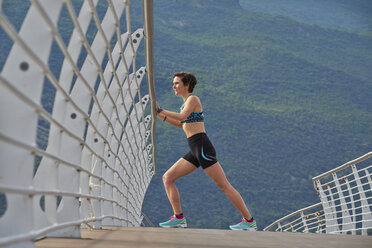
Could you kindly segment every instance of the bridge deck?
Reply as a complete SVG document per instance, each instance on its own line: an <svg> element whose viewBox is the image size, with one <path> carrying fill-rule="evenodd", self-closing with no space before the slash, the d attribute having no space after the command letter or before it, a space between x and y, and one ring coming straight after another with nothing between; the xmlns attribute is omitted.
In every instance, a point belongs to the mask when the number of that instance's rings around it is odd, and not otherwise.
<svg viewBox="0 0 372 248"><path fill-rule="evenodd" d="M319 248L324 247L351 248L368 247L372 247L372 236L331 235L323 234L282 233L266 232L244 232L225 230L195 229L173 229L151 228L128 228L106 227L102 230L82 230L82 239L62 238L47 238L36 242L34 246L38 248L49 247L51 248L56 247L90 247L94 248L137 247L161 248L174 247L196 247L200 248L207 247L219 247L223 248L234 247L253 247L257 248L264 247L266 248L275 247L298 248L315 247Z"/></svg>

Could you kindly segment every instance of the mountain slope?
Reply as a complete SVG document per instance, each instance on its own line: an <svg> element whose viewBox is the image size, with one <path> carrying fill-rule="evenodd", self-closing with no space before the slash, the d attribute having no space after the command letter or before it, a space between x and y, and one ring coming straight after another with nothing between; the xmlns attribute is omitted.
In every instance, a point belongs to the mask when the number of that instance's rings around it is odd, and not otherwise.
<svg viewBox="0 0 372 248"><path fill-rule="evenodd" d="M279 1L273 0L267 0L263 1L257 0L240 0L239 2L243 8L247 9L247 10L273 14L287 16L301 22L318 25L326 27L341 28L372 31L372 18L371 14L372 8L372 2L368 0L356 0L352 1L346 0L310 0L306 1L290 0L283 0Z"/></svg>
<svg viewBox="0 0 372 248"><path fill-rule="evenodd" d="M183 102L173 95L171 88L171 75L176 71L192 71L199 80L194 93L202 99L206 117L206 129L217 150L218 157L230 181L240 192L258 221L260 229L274 220L300 208L317 202L318 198L312 186L311 178L319 174L367 152L371 149L372 91L370 66L372 62L371 48L372 40L370 36L356 32L322 28L297 22L287 18L246 11L239 6L238 1L156 1L155 6L155 69L157 98L162 107L176 111ZM184 211L191 227L206 228L227 228L230 223L239 220L239 214L209 178L200 170L178 181ZM162 221L172 213L161 182L161 176L178 158L183 156L188 150L183 132L158 121L157 130L158 153L157 158L159 174L154 177L147 194L143 210L154 223Z"/></svg>

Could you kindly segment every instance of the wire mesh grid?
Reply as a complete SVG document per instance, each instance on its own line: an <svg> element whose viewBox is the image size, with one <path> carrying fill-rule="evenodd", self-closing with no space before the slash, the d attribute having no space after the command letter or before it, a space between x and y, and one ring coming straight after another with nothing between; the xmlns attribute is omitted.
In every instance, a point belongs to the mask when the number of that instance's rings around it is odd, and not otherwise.
<svg viewBox="0 0 372 248"><path fill-rule="evenodd" d="M6 225L5 219L12 214L9 210L18 201L17 197L28 197L36 219L27 227L28 231L21 234L2 232L0 244L9 244L31 239L71 226L78 226L84 223L89 227L98 228L102 225L122 225L139 226L142 220L141 205L148 185L154 172L150 123L152 123L149 90L142 82L148 71L145 65L144 38L141 3L118 0L65 0L56 1L33 0L29 1L1 1L0 24L1 53L0 60L0 85L3 95L1 112L6 113L0 127L1 161L1 173L15 180L0 180L0 224ZM9 164L17 154L5 154L7 150L28 157L18 168L28 166L17 181L16 167ZM14 103L16 110L11 114L8 107ZM19 182L24 176L26 182ZM73 209L68 217L69 208Z"/></svg>

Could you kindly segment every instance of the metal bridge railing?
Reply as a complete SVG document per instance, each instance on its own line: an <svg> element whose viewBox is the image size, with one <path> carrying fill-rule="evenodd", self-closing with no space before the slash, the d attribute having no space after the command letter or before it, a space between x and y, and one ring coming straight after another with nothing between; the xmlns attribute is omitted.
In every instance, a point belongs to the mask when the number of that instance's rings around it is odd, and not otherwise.
<svg viewBox="0 0 372 248"><path fill-rule="evenodd" d="M371 163L372 151L359 158L349 162L337 168L313 178L314 185L319 194L325 214L327 233L332 233L372 235L372 182L371 178L372 174L372 165Z"/></svg>
<svg viewBox="0 0 372 248"><path fill-rule="evenodd" d="M324 212L321 203L318 203L313 205L296 211L274 222L264 229L264 231L298 232L309 233L309 232L316 233L325 233L325 223Z"/></svg>
<svg viewBox="0 0 372 248"><path fill-rule="evenodd" d="M152 0L135 1L131 4L139 4L143 14L142 26L132 32L130 0L32 0L20 2L26 6L17 6L15 1L0 1L0 41L9 50L0 50L0 247L33 247L33 241L43 236L80 237L80 227L100 228L105 225L140 226L143 220L142 204L149 182L156 171L155 154L155 99L152 57ZM10 16L12 7L26 10L18 11L16 16ZM148 88L140 84L147 74ZM141 53L143 58L137 56L139 48L145 50ZM136 63L145 64L137 70ZM145 46L139 46L144 38ZM142 20L136 20L137 26Z"/></svg>
<svg viewBox="0 0 372 248"><path fill-rule="evenodd" d="M362 156L345 164L313 178L314 187L319 195L321 202L306 208L299 210L276 221L264 229L266 231L280 231L330 233L362 235L372 235L372 167L371 163L372 151ZM305 213L310 210L312 213Z"/></svg>

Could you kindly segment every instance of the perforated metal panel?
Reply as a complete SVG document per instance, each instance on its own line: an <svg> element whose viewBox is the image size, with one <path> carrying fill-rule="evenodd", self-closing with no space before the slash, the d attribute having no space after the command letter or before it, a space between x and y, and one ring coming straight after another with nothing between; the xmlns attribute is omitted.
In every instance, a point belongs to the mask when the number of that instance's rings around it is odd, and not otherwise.
<svg viewBox="0 0 372 248"><path fill-rule="evenodd" d="M22 2L0 1L0 37L10 48L5 59L0 60L0 203L3 210L0 214L0 246L23 247L33 247L33 240L42 236L80 237L80 227L100 228L104 225L139 226L143 217L141 210L146 190L155 171L154 161L154 98L153 85L144 88L143 82L149 72L153 76L152 67L148 65L149 49L152 45L150 40L145 37L147 24L136 27L131 22L130 2L126 0L84 0L79 1L59 0L31 0ZM148 14L150 1L133 1L134 9L145 7ZM20 7L16 16L11 15L13 9ZM154 83L147 77L148 84ZM139 49L141 56L136 56ZM146 16L144 20L151 21Z"/></svg>

